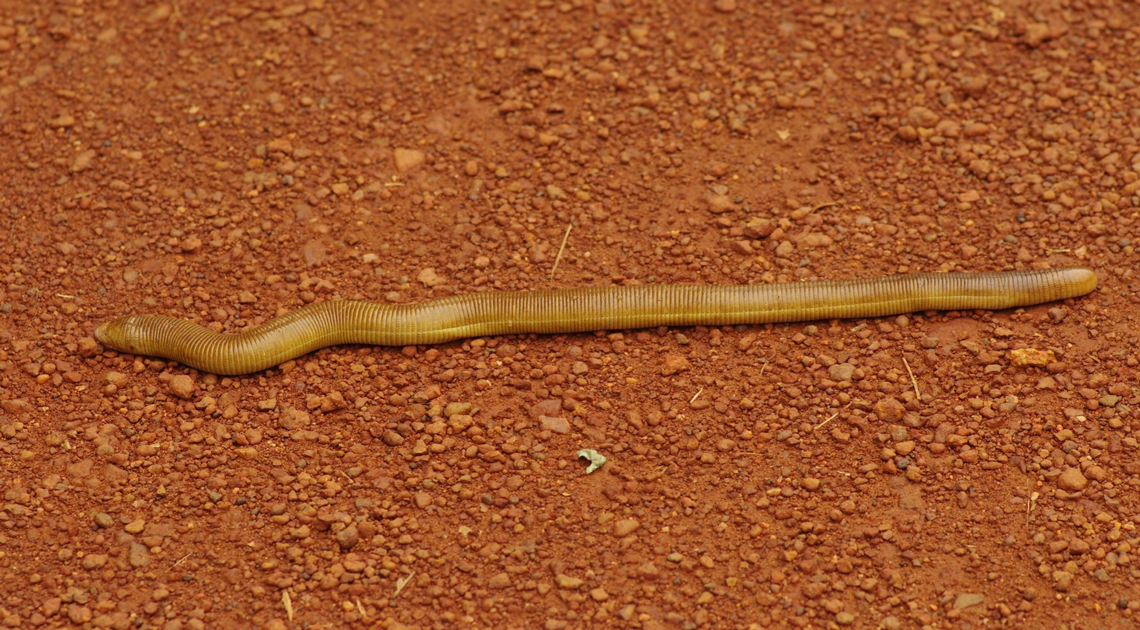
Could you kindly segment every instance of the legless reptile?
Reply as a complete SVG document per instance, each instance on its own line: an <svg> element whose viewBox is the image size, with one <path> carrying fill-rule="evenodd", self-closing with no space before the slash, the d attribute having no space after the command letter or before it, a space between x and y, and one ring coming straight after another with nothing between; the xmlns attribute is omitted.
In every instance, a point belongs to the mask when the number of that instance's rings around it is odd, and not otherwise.
<svg viewBox="0 0 1140 630"><path fill-rule="evenodd" d="M441 343L461 338L526 333L560 333L667 326L722 325L874 317L929 310L1004 309L1076 297L1090 292L1098 285L1095 273L1085 268L1064 268L1044 270L970 274L911 274L858 280L756 285L713 286L693 285L622 286L539 291L493 292L459 295L416 304L394 305L355 301L333 301L309 305L238 334L219 334L193 322L171 317L128 315L100 325L94 333L97 341L116 351L171 359L206 372L229 375L257 372L327 346L343 344L371 344L397 346Z"/></svg>

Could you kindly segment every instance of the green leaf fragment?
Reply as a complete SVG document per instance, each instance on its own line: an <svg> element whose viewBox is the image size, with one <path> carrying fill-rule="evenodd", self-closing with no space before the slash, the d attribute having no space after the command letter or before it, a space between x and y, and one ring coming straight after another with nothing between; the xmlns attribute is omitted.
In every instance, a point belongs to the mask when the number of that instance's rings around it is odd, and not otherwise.
<svg viewBox="0 0 1140 630"><path fill-rule="evenodd" d="M588 474L592 473L602 467L606 462L606 457L605 457L596 451L591 449L582 449L577 452L577 458L584 458L590 461L590 463L585 472Z"/></svg>

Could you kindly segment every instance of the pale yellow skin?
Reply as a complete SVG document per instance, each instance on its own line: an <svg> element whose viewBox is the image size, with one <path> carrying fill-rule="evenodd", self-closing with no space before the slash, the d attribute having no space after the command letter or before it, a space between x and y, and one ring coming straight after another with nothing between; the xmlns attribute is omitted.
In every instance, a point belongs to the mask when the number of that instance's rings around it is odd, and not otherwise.
<svg viewBox="0 0 1140 630"><path fill-rule="evenodd" d="M605 287L525 292L494 292L460 295L417 304L392 305L353 301L335 301L309 305L239 334L219 334L190 321L169 317L130 315L99 325L94 334L99 342L116 351L171 359L206 372L228 375L257 372L327 346L343 344L369 344L399 346L440 343L462 338L527 333L560 333L667 326L723 325L884 316L918 311L1014 308L1075 297L1091 292L1098 283L1094 272L1081 268L970 274L911 274L859 280L735 286L668 285Z"/></svg>

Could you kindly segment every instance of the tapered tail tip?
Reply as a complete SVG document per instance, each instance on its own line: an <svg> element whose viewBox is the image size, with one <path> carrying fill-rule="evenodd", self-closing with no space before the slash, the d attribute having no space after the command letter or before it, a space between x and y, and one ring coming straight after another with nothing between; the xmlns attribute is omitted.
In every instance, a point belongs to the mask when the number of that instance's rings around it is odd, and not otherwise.
<svg viewBox="0 0 1140 630"><path fill-rule="evenodd" d="M109 345L107 337L107 331L109 324L109 322L98 325L94 331L94 338L101 344L105 346Z"/></svg>
<svg viewBox="0 0 1140 630"><path fill-rule="evenodd" d="M1072 293L1067 297L1077 297L1092 292L1097 286L1098 282L1096 274L1093 270L1086 268L1071 268L1065 270L1067 284L1072 287Z"/></svg>

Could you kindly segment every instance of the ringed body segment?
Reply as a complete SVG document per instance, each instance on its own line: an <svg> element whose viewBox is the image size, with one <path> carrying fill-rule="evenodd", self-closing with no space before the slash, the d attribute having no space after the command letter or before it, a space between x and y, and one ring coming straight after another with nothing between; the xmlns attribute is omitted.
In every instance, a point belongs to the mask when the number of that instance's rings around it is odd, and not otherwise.
<svg viewBox="0 0 1140 630"><path fill-rule="evenodd" d="M130 315L102 324L95 331L95 338L106 347L122 352L166 358L206 372L229 375L257 372L327 346L345 344L366 344L399 346L442 343L462 338L530 333L562 333L669 326L751 324L885 316L927 310L1007 309L1076 297L1091 292L1098 282L1094 272L1081 267L1043 270L989 273L908 274L868 279L760 285L675 285L619 286L519 292L491 292L459 295L417 304L395 305L355 301L334 301L308 305L238 334L219 334L190 321L170 317Z"/></svg>

